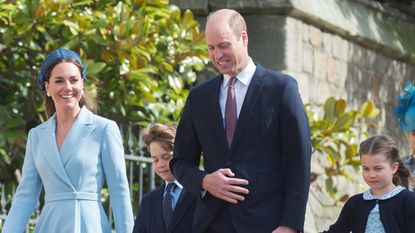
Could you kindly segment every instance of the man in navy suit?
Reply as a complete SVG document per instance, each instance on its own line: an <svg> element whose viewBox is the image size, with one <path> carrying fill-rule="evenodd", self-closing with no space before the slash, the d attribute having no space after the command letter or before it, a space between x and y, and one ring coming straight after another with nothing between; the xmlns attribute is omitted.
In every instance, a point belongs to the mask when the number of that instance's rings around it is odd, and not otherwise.
<svg viewBox="0 0 415 233"><path fill-rule="evenodd" d="M192 229L194 210L196 202L194 196L185 190L179 182L175 179L170 170L169 163L173 155L173 147L176 130L176 125L171 125L153 124L146 128L142 133L142 138L150 153L153 160L153 164L156 174L162 178L165 182L159 187L144 196L140 204L140 207L135 221L133 233L191 233Z"/></svg>
<svg viewBox="0 0 415 233"><path fill-rule="evenodd" d="M215 78L194 87L190 92L179 123L175 140L174 157L170 163L173 173L186 189L199 197L195 212L193 233L287 233L303 231L305 213L310 181L310 163L311 147L308 121L298 89L297 82L290 76L268 70L254 63L248 54L248 38L245 21L239 13L233 10L225 9L211 13L208 17L205 30L206 41L211 61L221 74ZM203 158L204 170L199 169L201 154Z"/></svg>

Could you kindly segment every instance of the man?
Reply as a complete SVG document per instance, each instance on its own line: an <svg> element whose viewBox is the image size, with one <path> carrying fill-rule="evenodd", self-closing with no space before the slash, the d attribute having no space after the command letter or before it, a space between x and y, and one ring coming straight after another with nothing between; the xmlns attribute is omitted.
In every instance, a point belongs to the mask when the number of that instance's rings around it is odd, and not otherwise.
<svg viewBox="0 0 415 233"><path fill-rule="evenodd" d="M303 230L304 219L310 179L310 160L311 148L308 122L295 80L289 76L267 70L260 66L254 64L248 54L248 38L245 21L239 13L233 10L225 9L210 14L206 23L205 34L210 57L213 64L222 74L215 78L193 88L190 92L177 130L173 160L170 165L175 176L185 188L200 197L195 211L193 232L198 233L272 233L299 232ZM199 170L200 154L203 154L204 171Z"/></svg>
<svg viewBox="0 0 415 233"><path fill-rule="evenodd" d="M195 203L195 197L184 189L180 183L176 181L169 168L169 163L173 155L173 146L176 129L176 125L171 125L153 124L148 127L142 132L142 136L144 143L147 147L151 155L155 172L160 177L165 181L160 187L152 191L144 196L141 202L139 210L135 221L133 233L184 233L192 231L192 227Z"/></svg>

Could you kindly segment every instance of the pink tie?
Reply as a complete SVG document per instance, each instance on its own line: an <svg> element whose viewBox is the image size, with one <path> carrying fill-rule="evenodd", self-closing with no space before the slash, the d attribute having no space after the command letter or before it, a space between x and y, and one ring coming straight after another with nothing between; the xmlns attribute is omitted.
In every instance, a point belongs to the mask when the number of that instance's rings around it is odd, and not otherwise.
<svg viewBox="0 0 415 233"><path fill-rule="evenodd" d="M228 83L227 97L226 101L225 114L225 125L227 140L229 148L231 147L233 137L236 126L237 120L237 110L235 94L234 85L236 81L236 77L231 77Z"/></svg>

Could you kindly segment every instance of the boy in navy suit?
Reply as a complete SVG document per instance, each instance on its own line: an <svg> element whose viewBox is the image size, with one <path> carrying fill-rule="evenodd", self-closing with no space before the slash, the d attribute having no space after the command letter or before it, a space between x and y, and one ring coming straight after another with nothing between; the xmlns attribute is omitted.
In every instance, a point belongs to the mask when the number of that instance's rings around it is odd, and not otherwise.
<svg viewBox="0 0 415 233"><path fill-rule="evenodd" d="M176 125L164 125L155 123L146 128L142 134L142 138L151 155L155 172L159 176L165 181L161 186L145 195L141 201L139 210L135 221L133 233L187 233L192 231L193 218L195 203L195 198L190 193L183 189L183 187L175 178L171 172L169 167L169 163L173 155L173 147L176 130Z"/></svg>

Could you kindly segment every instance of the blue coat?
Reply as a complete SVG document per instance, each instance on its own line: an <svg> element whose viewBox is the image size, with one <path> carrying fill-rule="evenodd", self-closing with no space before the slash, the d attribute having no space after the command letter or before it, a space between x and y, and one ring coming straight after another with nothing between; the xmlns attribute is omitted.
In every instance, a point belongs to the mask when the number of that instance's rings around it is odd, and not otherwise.
<svg viewBox="0 0 415 233"><path fill-rule="evenodd" d="M121 136L116 123L93 114L87 108L83 107L65 139L60 151L58 151L55 135L56 119L56 114L37 127L30 130L28 139L23 167L23 177L14 197L12 205L3 228L3 233L22 233L37 203L41 189L43 184L45 192L45 202L35 228L34 232L84 233L111 233L111 228L101 203L101 191L105 178L108 185L112 209L114 213L116 233L131 233L133 225L133 218L125 166L124 153Z"/></svg>
<svg viewBox="0 0 415 233"><path fill-rule="evenodd" d="M223 79L221 75L195 87L190 91L177 131L174 152L174 157L170 164L175 177L188 191L200 196L202 181L205 175L221 168L230 168L237 178L247 179L249 192L242 201L237 204L229 204L207 193L205 197L199 199L195 210L194 223L194 233L206 232L214 224L219 230L231 223L238 233L269 233L278 226L283 225L302 231L305 217L305 213L310 181L310 164L311 146L308 120L298 90L297 82L287 75L270 71L258 65L247 91L237 123L231 147L228 148L219 101L220 87ZM218 218L224 210L228 212L231 222ZM200 153L203 153L204 171L199 170Z"/></svg>
<svg viewBox="0 0 415 233"><path fill-rule="evenodd" d="M146 194L141 201L139 210L135 222L133 233L165 233L162 209L163 195L165 187L165 183L156 189ZM193 195L184 189L183 189L174 210L171 222L171 226L168 233L192 233L193 218L196 199Z"/></svg>

